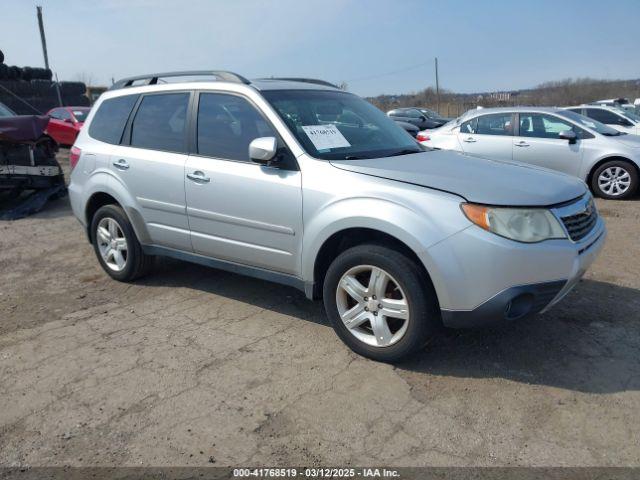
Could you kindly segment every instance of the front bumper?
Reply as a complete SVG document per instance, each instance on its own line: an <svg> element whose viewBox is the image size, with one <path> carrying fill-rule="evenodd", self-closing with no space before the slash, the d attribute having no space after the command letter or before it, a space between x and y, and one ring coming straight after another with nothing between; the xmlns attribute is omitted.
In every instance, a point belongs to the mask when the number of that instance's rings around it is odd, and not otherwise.
<svg viewBox="0 0 640 480"><path fill-rule="evenodd" d="M578 242L566 240L551 240L535 244L523 244L502 238L474 226L469 227L429 249L422 259L432 278L439 299L444 325L454 328L464 328L480 326L499 322L523 319L533 314L545 311L561 300L579 281L597 256L605 241L607 230L599 217L597 223L588 236Z"/></svg>

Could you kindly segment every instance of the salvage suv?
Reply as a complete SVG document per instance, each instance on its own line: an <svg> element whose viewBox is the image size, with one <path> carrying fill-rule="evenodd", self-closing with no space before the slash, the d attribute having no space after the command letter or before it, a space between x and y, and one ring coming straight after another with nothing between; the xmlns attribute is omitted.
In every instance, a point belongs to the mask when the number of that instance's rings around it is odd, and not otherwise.
<svg viewBox="0 0 640 480"><path fill-rule="evenodd" d="M70 195L73 212L85 228L102 268L116 280L131 281L148 272L153 256L165 255L296 287L312 299L323 299L326 312L338 336L355 352L380 361L396 361L421 348L442 324L452 327L472 327L496 321L513 322L549 308L569 292L595 258L605 241L606 231L586 185L578 179L544 169L469 157L458 152L429 150L420 145L386 115L362 99L317 79L264 79L250 81L233 73L216 71L157 74L120 80L98 100L72 149ZM196 81L207 74L216 80Z"/></svg>

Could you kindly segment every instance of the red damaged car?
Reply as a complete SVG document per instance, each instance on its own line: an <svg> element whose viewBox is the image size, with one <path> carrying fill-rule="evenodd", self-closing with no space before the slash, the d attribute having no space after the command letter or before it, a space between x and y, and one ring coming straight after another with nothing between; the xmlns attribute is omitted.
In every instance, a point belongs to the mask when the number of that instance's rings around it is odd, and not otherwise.
<svg viewBox="0 0 640 480"><path fill-rule="evenodd" d="M77 107L69 106L67 107L59 107L51 110L46 114L50 117L50 121L47 127L47 134L53 138L59 145L73 145L80 130L90 110L90 107Z"/></svg>

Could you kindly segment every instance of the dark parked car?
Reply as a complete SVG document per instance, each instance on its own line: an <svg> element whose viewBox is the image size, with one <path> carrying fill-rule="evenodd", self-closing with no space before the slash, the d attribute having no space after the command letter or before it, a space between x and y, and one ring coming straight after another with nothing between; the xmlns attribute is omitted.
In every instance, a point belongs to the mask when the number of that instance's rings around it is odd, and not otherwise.
<svg viewBox="0 0 640 480"><path fill-rule="evenodd" d="M410 123L401 121L396 121L396 123L406 131L414 138L416 138L420 130L418 127Z"/></svg>
<svg viewBox="0 0 640 480"><path fill-rule="evenodd" d="M434 120L432 121L442 122L442 124L444 124L452 120L452 118L444 117L432 110L424 108L419 108L420 112L421 112L429 119Z"/></svg>
<svg viewBox="0 0 640 480"><path fill-rule="evenodd" d="M0 104L0 118L3 117L11 117L16 115L14 112L5 105L1 103Z"/></svg>
<svg viewBox="0 0 640 480"><path fill-rule="evenodd" d="M435 120L428 117L418 108L397 108L386 113L392 120L410 123L416 126L421 130L436 128L447 122L445 121Z"/></svg>
<svg viewBox="0 0 640 480"><path fill-rule="evenodd" d="M0 118L0 192L9 192L15 196L23 190L37 190L60 186L64 188L64 180L61 168L56 159L57 145L53 139L44 133L50 118L45 116L8 116Z"/></svg>

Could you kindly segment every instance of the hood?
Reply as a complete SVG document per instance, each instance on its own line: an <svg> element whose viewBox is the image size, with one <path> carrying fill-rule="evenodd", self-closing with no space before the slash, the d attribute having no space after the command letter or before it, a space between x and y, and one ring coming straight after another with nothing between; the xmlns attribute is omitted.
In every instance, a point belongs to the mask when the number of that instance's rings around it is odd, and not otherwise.
<svg viewBox="0 0 640 480"><path fill-rule="evenodd" d="M635 148L640 148L640 135L627 134L623 135L611 137L605 137L607 138L620 143L628 147Z"/></svg>
<svg viewBox="0 0 640 480"><path fill-rule="evenodd" d="M577 178L549 170L517 163L492 160L467 155L452 151L442 150L375 159L351 160L331 160L332 165L341 169L441 190L459 195L471 202L491 205L514 206L547 206L569 201L582 195L587 192L586 184Z"/></svg>

